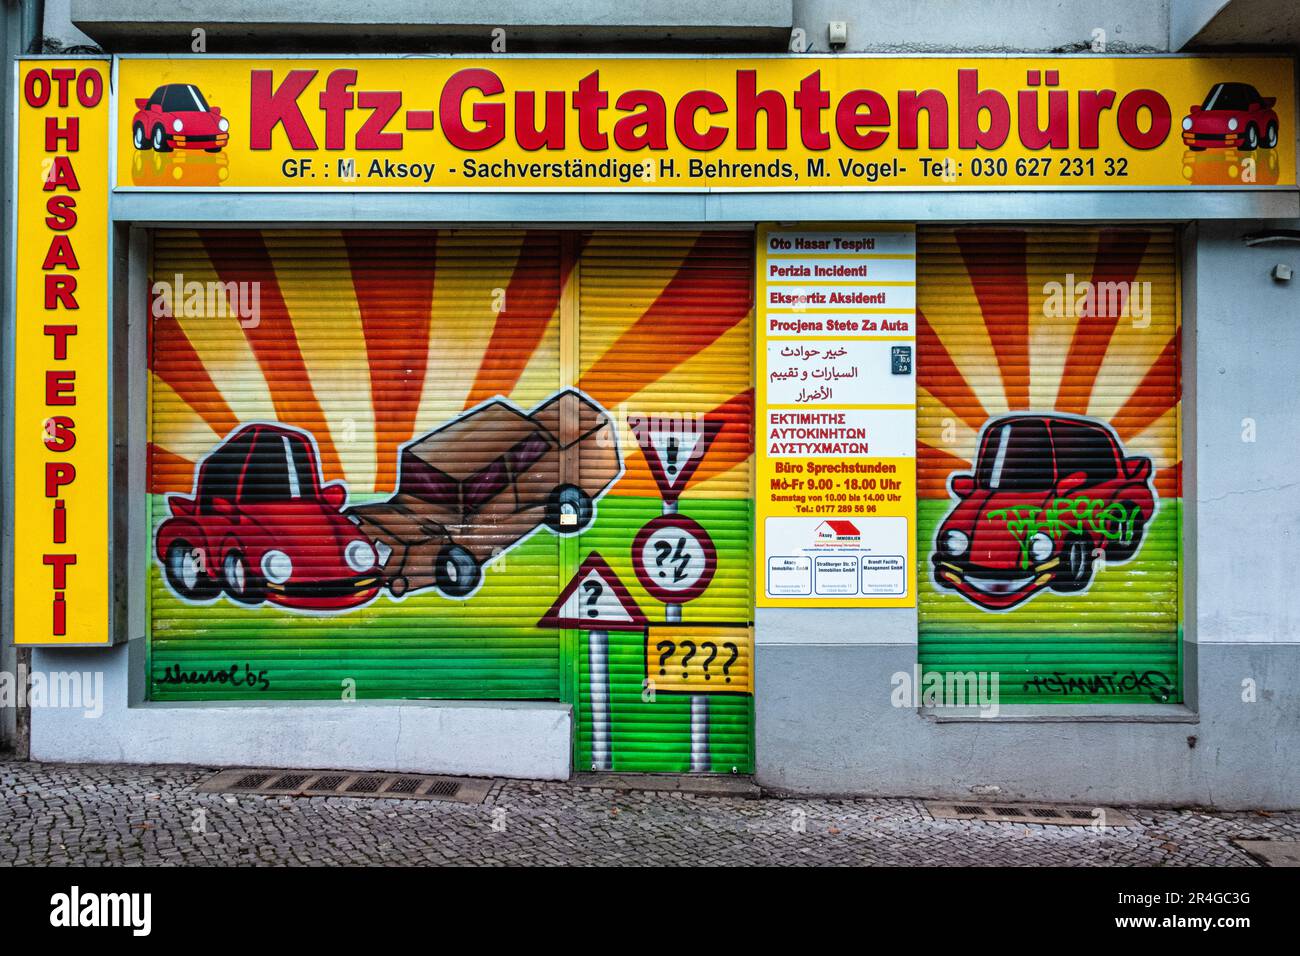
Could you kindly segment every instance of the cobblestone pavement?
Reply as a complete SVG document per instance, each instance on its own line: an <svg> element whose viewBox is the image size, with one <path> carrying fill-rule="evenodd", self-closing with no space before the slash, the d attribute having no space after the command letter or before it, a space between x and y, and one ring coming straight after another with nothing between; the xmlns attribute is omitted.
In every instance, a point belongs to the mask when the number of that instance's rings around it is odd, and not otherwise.
<svg viewBox="0 0 1300 956"><path fill-rule="evenodd" d="M1300 813L1221 813L1127 808L1140 826L1097 833L1086 827L932 820L920 801L911 799L748 799L653 792L618 793L544 782L498 781L483 805L416 801L242 796L198 793L195 786L214 771L205 768L65 765L0 762L0 865L121 864L418 865L441 864L815 865L838 864L933 865L1257 865L1232 839L1300 839Z"/></svg>

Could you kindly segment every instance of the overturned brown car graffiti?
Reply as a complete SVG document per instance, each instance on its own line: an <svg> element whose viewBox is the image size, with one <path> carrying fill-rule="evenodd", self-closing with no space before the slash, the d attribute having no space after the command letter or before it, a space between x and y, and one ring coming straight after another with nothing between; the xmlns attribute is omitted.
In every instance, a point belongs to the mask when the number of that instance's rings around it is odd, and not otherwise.
<svg viewBox="0 0 1300 956"><path fill-rule="evenodd" d="M388 501L355 506L346 511L376 543L382 579L394 597L432 587L452 598L468 597L481 583L483 567L543 525L555 534L570 535L586 529L595 517L595 501L611 487L622 471L616 431L608 414L576 389L564 390L527 413L502 398L487 402L434 431L409 442L400 449L397 491Z"/></svg>

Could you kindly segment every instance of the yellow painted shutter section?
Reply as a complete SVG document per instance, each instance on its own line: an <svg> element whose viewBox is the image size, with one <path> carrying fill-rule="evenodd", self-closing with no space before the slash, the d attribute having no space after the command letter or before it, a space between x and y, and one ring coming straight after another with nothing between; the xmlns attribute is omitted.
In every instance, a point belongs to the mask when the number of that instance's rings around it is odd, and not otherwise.
<svg viewBox="0 0 1300 956"><path fill-rule="evenodd" d="M1177 237L1171 230L1119 227L1112 229L922 229L918 236L918 525L920 660L926 672L997 674L1002 703L1149 703L1181 700L1180 612L1181 468ZM976 462L980 435L986 436L985 454ZM1085 476L1072 487L1067 472Z"/></svg>

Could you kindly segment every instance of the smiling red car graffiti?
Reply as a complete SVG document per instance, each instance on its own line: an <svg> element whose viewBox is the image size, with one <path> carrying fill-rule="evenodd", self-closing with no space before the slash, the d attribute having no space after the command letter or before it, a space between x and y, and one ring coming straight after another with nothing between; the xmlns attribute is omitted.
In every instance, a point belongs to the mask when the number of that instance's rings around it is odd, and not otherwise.
<svg viewBox="0 0 1300 956"><path fill-rule="evenodd" d="M949 488L957 503L938 528L932 559L934 581L939 587L954 590L972 603L989 610L1008 610L1047 588L1063 593L1086 591L1092 580L1099 555L1108 563L1126 562L1137 553L1156 508L1150 458L1126 457L1118 439L1107 425L1088 419L1058 414L1025 413L1000 417L985 424L973 474L953 474Z"/></svg>
<svg viewBox="0 0 1300 956"><path fill-rule="evenodd" d="M305 433L281 425L251 424L236 429L199 465L193 496L170 495L167 500L172 515L158 528L155 550L168 584L183 599L194 601L214 600L222 591L239 604L271 603L300 610L334 611L363 604L377 595L380 584L375 547L353 522L341 513L348 494L341 483L323 484L315 444Z"/></svg>

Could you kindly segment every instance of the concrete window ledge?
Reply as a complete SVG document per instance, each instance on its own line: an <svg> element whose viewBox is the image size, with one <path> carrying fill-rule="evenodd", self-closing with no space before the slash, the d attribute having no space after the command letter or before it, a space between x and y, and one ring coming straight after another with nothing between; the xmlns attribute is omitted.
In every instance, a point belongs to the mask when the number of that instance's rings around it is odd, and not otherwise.
<svg viewBox="0 0 1300 956"><path fill-rule="evenodd" d="M570 776L571 706L547 701L319 701L139 702L125 707L110 700L100 719L88 720L75 710L34 709L30 750L34 759L55 762L185 763L212 766L254 766L414 772L561 780Z"/></svg>
<svg viewBox="0 0 1300 956"><path fill-rule="evenodd" d="M1062 705L1013 705L1000 707L996 716L982 716L979 708L946 707L917 709L921 717L936 723L1113 723L1149 724L1154 723L1195 724L1200 722L1199 714L1184 704L1124 705Z"/></svg>

